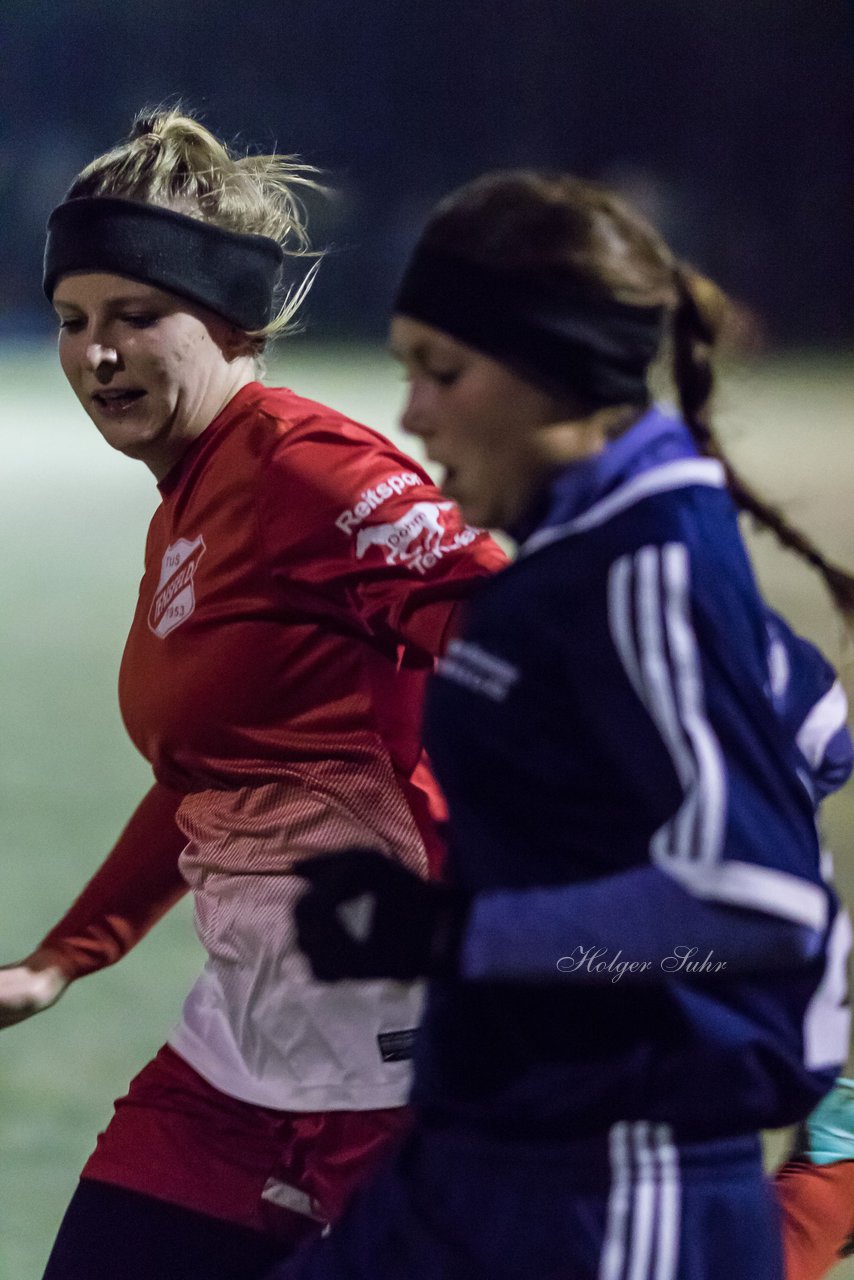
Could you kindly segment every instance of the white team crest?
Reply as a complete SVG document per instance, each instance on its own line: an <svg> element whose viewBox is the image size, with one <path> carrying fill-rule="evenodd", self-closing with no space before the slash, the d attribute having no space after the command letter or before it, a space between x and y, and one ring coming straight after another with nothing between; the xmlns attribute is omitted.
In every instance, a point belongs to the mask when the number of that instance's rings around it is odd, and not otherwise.
<svg viewBox="0 0 854 1280"><path fill-rule="evenodd" d="M418 501L397 521L362 527L356 537L356 558L361 560L372 547L381 547L388 565L405 565L423 574L448 552L472 542L478 533L468 526L452 534L446 527L444 512L455 511L455 504L448 502Z"/></svg>
<svg viewBox="0 0 854 1280"><path fill-rule="evenodd" d="M205 550L204 538L200 536L191 542L183 538L168 547L163 557L159 582L148 616L149 628L162 639L194 612L195 600L193 581L198 564Z"/></svg>

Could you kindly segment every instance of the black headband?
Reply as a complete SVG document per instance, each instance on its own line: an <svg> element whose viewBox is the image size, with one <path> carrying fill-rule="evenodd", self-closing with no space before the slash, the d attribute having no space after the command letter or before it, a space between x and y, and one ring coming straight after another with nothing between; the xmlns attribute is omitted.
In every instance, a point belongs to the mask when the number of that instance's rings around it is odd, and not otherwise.
<svg viewBox="0 0 854 1280"><path fill-rule="evenodd" d="M588 397L599 404L642 403L647 397L647 370L660 345L664 308L642 307L588 297L557 280L530 281L424 245L417 247L400 285L395 311L428 324L510 366L552 391L568 390Z"/></svg>
<svg viewBox="0 0 854 1280"><path fill-rule="evenodd" d="M136 279L198 302L247 332L264 328L274 317L274 298L284 256L279 244L270 237L233 232L159 206L110 197L75 198L58 205L49 216L44 261L43 289L50 301L59 278L73 272L106 272Z"/></svg>

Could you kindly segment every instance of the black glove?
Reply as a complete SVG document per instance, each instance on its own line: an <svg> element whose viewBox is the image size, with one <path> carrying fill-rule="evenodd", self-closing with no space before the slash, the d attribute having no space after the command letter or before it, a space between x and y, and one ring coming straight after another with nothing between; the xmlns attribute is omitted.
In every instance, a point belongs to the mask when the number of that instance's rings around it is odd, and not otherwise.
<svg viewBox="0 0 854 1280"><path fill-rule="evenodd" d="M322 980L389 978L404 981L453 970L468 908L467 896L437 883L427 883L387 857L370 850L356 849L300 861L293 870L309 881L309 888L296 904L295 917L299 945L306 954L316 977Z"/></svg>

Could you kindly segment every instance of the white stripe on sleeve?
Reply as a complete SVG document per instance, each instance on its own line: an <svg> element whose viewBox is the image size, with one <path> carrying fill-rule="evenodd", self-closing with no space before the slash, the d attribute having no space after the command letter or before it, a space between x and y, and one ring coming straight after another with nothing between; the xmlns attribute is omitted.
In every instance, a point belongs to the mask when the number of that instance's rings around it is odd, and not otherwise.
<svg viewBox="0 0 854 1280"><path fill-rule="evenodd" d="M677 847L677 855L684 857L696 857L707 864L721 859L724 838L727 797L726 775L721 747L706 714L699 654L689 610L689 565L687 548L681 544L666 544L661 552L667 638L675 671L677 705L697 762L697 781L695 789L698 798L699 812L694 834L698 848Z"/></svg>
<svg viewBox="0 0 854 1280"><path fill-rule="evenodd" d="M617 560L610 569L608 584L609 625L615 647L629 681L649 713L670 756L684 795L677 812L654 833L650 845L651 860L698 896L766 912L818 930L826 927L827 899L821 887L788 872L724 858L728 793L724 753L706 711L699 651L690 613L690 566L687 548L679 542L648 546Z"/></svg>
<svg viewBox="0 0 854 1280"><path fill-rule="evenodd" d="M829 742L834 735L847 724L848 704L846 695L838 679L812 708L801 725L796 738L797 745L812 769L816 771L820 768Z"/></svg>

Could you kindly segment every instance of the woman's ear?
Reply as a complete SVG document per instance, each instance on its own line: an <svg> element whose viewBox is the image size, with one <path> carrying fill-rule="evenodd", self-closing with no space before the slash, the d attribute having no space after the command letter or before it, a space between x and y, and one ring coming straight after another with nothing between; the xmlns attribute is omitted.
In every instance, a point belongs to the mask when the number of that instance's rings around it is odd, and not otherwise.
<svg viewBox="0 0 854 1280"><path fill-rule="evenodd" d="M257 339L249 335L243 330L235 326L229 326L226 332L223 347L223 353L229 362L244 356L256 357L260 352Z"/></svg>

